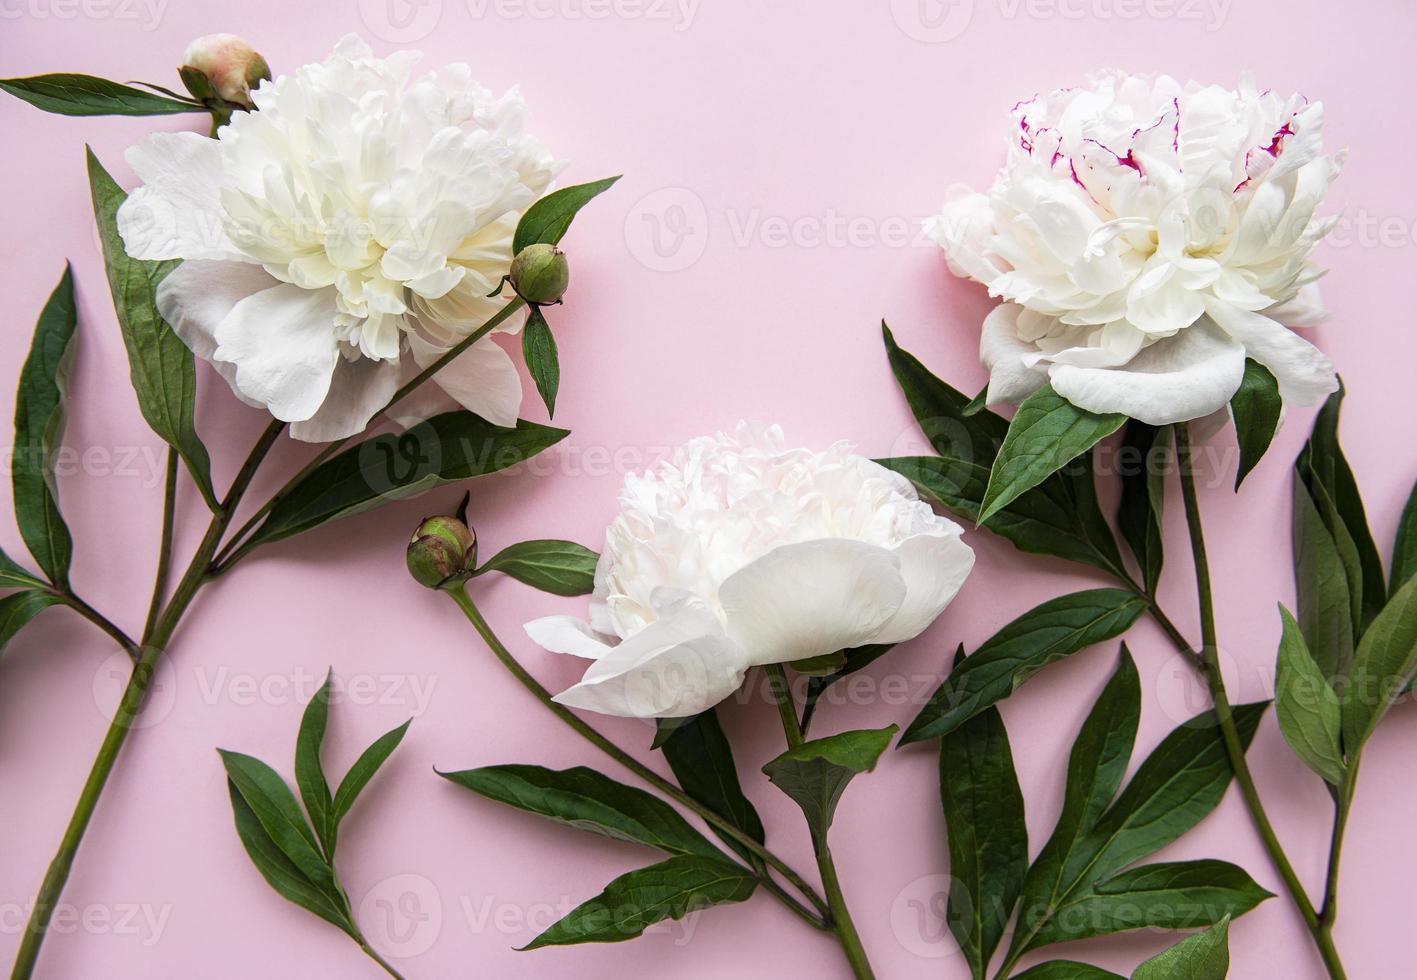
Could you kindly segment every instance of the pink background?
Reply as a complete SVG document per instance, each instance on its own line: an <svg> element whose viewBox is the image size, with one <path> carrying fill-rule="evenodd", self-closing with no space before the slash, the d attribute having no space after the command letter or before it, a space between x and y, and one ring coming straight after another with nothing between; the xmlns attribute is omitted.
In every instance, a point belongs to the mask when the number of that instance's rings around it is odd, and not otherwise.
<svg viewBox="0 0 1417 980"><path fill-rule="evenodd" d="M1417 410L1408 313L1417 208L1411 182L1417 135L1392 108L1417 86L1417 8L1391 0L1342 5L1302 0L1069 0L917 0L868 5L710 0L684 8L615 0L381 0L226 4L11 0L0 5L0 76L69 70L168 83L188 39L229 29L251 38L278 72L321 57L344 32L359 31L383 53L410 43L435 63L466 59L493 89L521 82L539 136L570 163L567 182L625 172L625 180L581 217L568 241L575 277L568 307L554 312L565 374L557 420L576 431L535 473L478 482L472 509L486 548L552 535L597 544L621 476L686 438L750 417L781 422L792 439L817 447L845 437L873 456L919 451L919 438L885 364L877 324L886 315L902 343L967 392L979 387L975 331L989 304L979 288L955 281L915 230L954 180L983 185L999 163L1009 105L1107 64L1229 83L1248 68L1266 85L1324 100L1330 145L1353 150L1329 203L1347 216L1321 253L1333 320L1316 333L1351 386L1344 432L1385 555L1415 470L1407 422ZM130 740L64 897L72 907L40 961L44 977L381 976L340 933L280 900L255 873L234 835L216 746L247 750L288 770L301 708L329 664L352 689L335 707L328 756L336 773L379 733L417 712L409 737L347 822L340 868L370 937L411 977L847 977L836 947L762 895L621 945L514 953L554 916L652 856L482 802L431 773L498 762L601 763L496 668L446 601L410 583L401 547L417 517L450 504L446 490L269 549L203 595L181 629L147 728ZM160 453L133 400L89 216L82 149L87 140L123 183L132 183L121 152L148 132L190 120L63 119L0 99L0 194L4 389L15 379L35 316L68 256L78 277L81 338L68 445L95 450L68 463L61 499L78 544L73 580L87 599L136 632L147 602L158 524ZM106 639L65 611L49 611L0 658L0 961L12 956L24 914L101 738L123 669ZM966 967L928 908L947 868L932 751L897 752L846 794L833 834L847 893L881 977L966 977ZM1237 701L1269 696L1279 601L1292 603L1288 533L1289 466L1313 414L1296 410L1239 498L1220 472L1205 493L1224 642ZM1417 715L1399 709L1370 744L1349 839L1338 938L1354 978L1408 977L1413 883L1411 753ZM983 533L969 535L981 561L957 602L928 634L875 665L859 704L824 705L819 732L908 721L959 640L970 647L1037 601L1098 582L1070 565L1023 556ZM1005 704L1037 850L1056 817L1068 744L1117 655L1112 643L1052 668ZM1331 811L1323 788L1286 749L1270 716L1251 752L1263 793L1302 877L1318 889ZM771 707L750 698L725 710L745 781L780 853L810 868L807 834L793 806L756 773L782 746ZM1318 962L1287 899L1273 899L1234 926L1234 977L1319 978ZM1195 679L1145 621L1131 635L1146 691L1138 755L1205 702ZM532 650L517 627L531 616L584 608L502 580L477 587L495 625L553 689L571 684L581 665ZM1235 795L1162 857L1232 859L1280 890ZM204 370L198 418L224 484L264 421ZM1169 940L1147 933L1078 944L1060 953L1126 972ZM1177 500L1171 501L1166 595L1185 631L1196 628ZM287 441L254 491L259 500L303 459ZM646 725L605 720L602 727L649 758ZM193 547L203 508L184 492L179 553ZM1229 434L1212 440L1219 465L1234 471ZM2 521L0 544L23 556L12 521Z"/></svg>

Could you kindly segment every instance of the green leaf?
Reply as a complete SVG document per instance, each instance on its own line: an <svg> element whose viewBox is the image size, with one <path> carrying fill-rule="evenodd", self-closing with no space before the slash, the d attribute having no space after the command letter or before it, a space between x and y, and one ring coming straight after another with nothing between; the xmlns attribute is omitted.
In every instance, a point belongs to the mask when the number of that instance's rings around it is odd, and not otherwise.
<svg viewBox="0 0 1417 980"><path fill-rule="evenodd" d="M1091 833L1113 800L1128 767L1138 727L1141 707L1140 681L1134 662L1124 643L1116 670L1099 696L1075 739L1070 753L1062 809L1052 834L1028 871L1021 894L1022 915L1043 919L1057 906L1059 897L1071 883L1063 878L1081 839Z"/></svg>
<svg viewBox="0 0 1417 980"><path fill-rule="evenodd" d="M178 265L177 261L148 262L129 257L116 226L116 214L126 195L88 149L88 170L94 211L116 314L129 359L130 376L143 416L154 432L180 453L208 505L214 509L218 506L212 487L208 452L194 429L195 367L193 353L161 317L154 300L158 284Z"/></svg>
<svg viewBox="0 0 1417 980"><path fill-rule="evenodd" d="M1153 427L1131 419L1126 426L1120 460L1124 460L1126 467L1121 477L1121 495L1117 513L1118 528L1141 569L1145 589L1154 595L1163 567L1162 521L1165 493L1165 459L1171 431L1169 427Z"/></svg>
<svg viewBox="0 0 1417 980"><path fill-rule="evenodd" d="M1392 596L1411 578L1417 574L1417 483L1415 483L1400 518L1392 556L1389 591Z"/></svg>
<svg viewBox="0 0 1417 980"><path fill-rule="evenodd" d="M1293 546L1297 602L1297 619L1309 650L1324 676L1331 680L1345 675L1351 663L1355 644L1349 580L1336 545L1300 476L1296 472L1293 488Z"/></svg>
<svg viewBox="0 0 1417 980"><path fill-rule="evenodd" d="M305 476L279 500L250 540L268 544L336 520L368 511L390 502L411 497L437 486L491 473L524 462L565 437L569 432L520 420L515 428L498 427L469 412L459 410L432 417L400 433L382 433L336 455Z"/></svg>
<svg viewBox="0 0 1417 980"><path fill-rule="evenodd" d="M980 508L979 523L984 525L997 512L1122 426L1127 417L1120 414L1097 415L1078 408L1056 393L1050 385L1045 385L1021 403L992 467L988 485Z"/></svg>
<svg viewBox="0 0 1417 980"><path fill-rule="evenodd" d="M710 709L688 719L669 719L661 721L661 732L665 732L658 745L681 787L689 797L709 808L759 844L765 842L765 831L756 809L743 793L730 743L722 730L715 709ZM743 845L714 828L710 828L747 861L757 860Z"/></svg>
<svg viewBox="0 0 1417 980"><path fill-rule="evenodd" d="M803 810L814 839L819 845L824 842L838 803L847 785L855 775L871 771L897 731L899 726L893 725L883 729L856 730L809 741L780 755L763 766L763 771L775 785L796 802Z"/></svg>
<svg viewBox="0 0 1417 980"><path fill-rule="evenodd" d="M1350 567L1350 592L1358 606L1355 622L1355 637L1360 636L1383 606L1388 591L1380 557L1370 530L1356 480L1341 447L1339 437L1339 418L1345 389L1341 387L1330 396L1316 417L1311 436L1295 467L1305 479L1321 514L1340 547L1340 553L1351 552L1350 565L1356 564L1356 571Z"/></svg>
<svg viewBox="0 0 1417 980"><path fill-rule="evenodd" d="M951 673L903 735L901 745L942 736L990 705L1002 700L1044 667L1075 652L1124 633L1144 611L1145 601L1132 593L1121 589L1096 589L1075 593L1050 600L1023 614L995 634Z"/></svg>
<svg viewBox="0 0 1417 980"><path fill-rule="evenodd" d="M277 773L264 763L250 756L225 750L218 750L230 781L281 853L310 881L323 891L335 888L332 869L318 848L317 841L289 788Z"/></svg>
<svg viewBox="0 0 1417 980"><path fill-rule="evenodd" d="M348 813L357 798L378 770L402 741L411 723L410 719L381 736L360 755L341 781L334 795L330 819L332 824L336 828Z"/></svg>
<svg viewBox="0 0 1417 980"><path fill-rule="evenodd" d="M300 795L326 857L332 859L336 837L336 827L331 819L332 799L331 792L323 767L321 756L328 719L332 669L305 709L297 737L295 757L295 776Z"/></svg>
<svg viewBox="0 0 1417 980"><path fill-rule="evenodd" d="M1242 382L1230 400L1230 409L1235 422L1240 453L1235 489L1238 490L1243 480L1260 460L1268 449L1279 424L1283 408L1278 382L1268 369L1252 358L1247 358Z"/></svg>
<svg viewBox="0 0 1417 980"><path fill-rule="evenodd" d="M968 963L975 980L986 978L988 964L1012 915L1028 865L1028 845L1023 796L1016 775L1007 732L998 710L990 707L942 738L939 765L942 807L947 830L951 881L947 904L947 922Z"/></svg>
<svg viewBox="0 0 1417 980"><path fill-rule="evenodd" d="M721 852L663 800L645 791L617 782L594 770L582 766L560 771L531 765L499 765L439 775L487 798L583 830L618 840L645 844L672 854L693 854L722 859Z"/></svg>
<svg viewBox="0 0 1417 980"><path fill-rule="evenodd" d="M515 544L499 552L477 569L476 576L495 570L544 592L562 596L575 596L587 594L593 590L595 569L599 557L597 553L577 543L563 540L534 540Z"/></svg>
<svg viewBox="0 0 1417 980"><path fill-rule="evenodd" d="M1066 903L1034 939L1033 946L1094 937L1143 928L1184 929L1206 926L1243 914L1273 895L1255 883L1243 869L1222 861L1200 860L1147 865L1122 872L1078 893Z"/></svg>
<svg viewBox="0 0 1417 980"><path fill-rule="evenodd" d="M38 318L27 358L21 372L14 417L15 439L11 463L15 516L22 536L32 556L54 584L67 590L73 540L58 507L54 457L62 442L69 375L73 359L76 318L72 273L68 264Z"/></svg>
<svg viewBox="0 0 1417 980"><path fill-rule="evenodd" d="M1278 723L1286 741L1304 763L1328 783L1337 786L1343 778L1344 764L1341 743L1341 709L1336 695L1308 650L1298 623L1281 604L1280 609L1283 629L1277 656L1275 688L1275 706Z"/></svg>
<svg viewBox="0 0 1417 980"><path fill-rule="evenodd" d="M549 325L539 307L532 306L526 320L522 336L522 349L527 368L548 411L548 417L553 417L560 376L557 346Z"/></svg>
<svg viewBox="0 0 1417 980"><path fill-rule="evenodd" d="M259 872L277 893L288 900L326 920L351 936L355 936L357 931L342 895L334 894L311 881L286 855L276 843L234 782L229 779L228 786L236 830L248 855Z"/></svg>
<svg viewBox="0 0 1417 980"><path fill-rule="evenodd" d="M1412 578L1390 599L1365 632L1355 652L1342 705L1343 743L1349 759L1355 757L1375 728L1400 694L1408 687L1417 671L1417 578Z"/></svg>
<svg viewBox="0 0 1417 980"><path fill-rule="evenodd" d="M543 243L558 244L579 210L592 199L609 188L620 178L618 176L560 189L549 194L532 204L522 216L514 233L513 255L532 244Z"/></svg>
<svg viewBox="0 0 1417 980"><path fill-rule="evenodd" d="M51 592L36 590L29 590L10 594L0 599L0 651L4 648L12 638L40 612L49 607L64 601Z"/></svg>
<svg viewBox="0 0 1417 980"><path fill-rule="evenodd" d="M1132 980L1225 980L1229 967L1228 930L1230 920L1226 917L1207 930L1187 938L1138 966L1132 975Z"/></svg>
<svg viewBox="0 0 1417 980"><path fill-rule="evenodd" d="M566 945L589 942L618 942L638 937L649 926L666 919L679 919L694 911L714 905L746 901L751 896L758 881L751 872L728 861L695 855L678 855L646 868L630 872L613 880L601 894L577 907L522 949L528 950L555 945Z"/></svg>
<svg viewBox="0 0 1417 980"><path fill-rule="evenodd" d="M45 588L46 584L14 561L0 549L0 589L11 588L29 589L34 588Z"/></svg>
<svg viewBox="0 0 1417 980"><path fill-rule="evenodd" d="M1125 980L1118 975L1091 965L1074 961L1054 960L1042 963L1014 976L1011 980Z"/></svg>
<svg viewBox="0 0 1417 980"><path fill-rule="evenodd" d="M56 73L22 78L0 79L0 88L44 111L70 116L101 116L105 115L148 116L188 113L207 113L206 106L177 100L101 78L80 74Z"/></svg>

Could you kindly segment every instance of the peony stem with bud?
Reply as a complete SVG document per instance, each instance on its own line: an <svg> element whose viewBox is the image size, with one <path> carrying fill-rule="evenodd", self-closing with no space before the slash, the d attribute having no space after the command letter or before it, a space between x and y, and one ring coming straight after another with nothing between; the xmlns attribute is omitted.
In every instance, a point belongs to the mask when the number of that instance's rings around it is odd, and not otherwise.
<svg viewBox="0 0 1417 980"><path fill-rule="evenodd" d="M761 884L788 908L815 928L826 929L834 927L823 916L832 915L829 899L824 901L805 879L763 845L712 810L687 795L679 788L625 752L567 708L553 700L551 693L534 678L515 658L497 636L479 610L461 580L442 589L457 605L489 648L508 671L553 714L597 748L658 791L678 803L745 848L778 873L815 906L821 916L802 905L763 871L753 868Z"/></svg>

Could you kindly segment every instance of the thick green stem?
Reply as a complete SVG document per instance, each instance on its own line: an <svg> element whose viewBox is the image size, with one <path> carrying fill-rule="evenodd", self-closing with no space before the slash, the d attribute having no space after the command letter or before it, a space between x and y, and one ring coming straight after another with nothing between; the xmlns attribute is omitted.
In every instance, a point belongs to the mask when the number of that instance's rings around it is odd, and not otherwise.
<svg viewBox="0 0 1417 980"><path fill-rule="evenodd" d="M135 662L139 659L139 645L121 629L74 593L51 590L61 601L113 639L118 645L124 649Z"/></svg>
<svg viewBox="0 0 1417 980"><path fill-rule="evenodd" d="M151 633L162 610L169 576L174 527L175 506L179 456L175 450L169 447L167 453L162 524L160 539L158 561L153 591L143 632L145 636Z"/></svg>
<svg viewBox="0 0 1417 980"><path fill-rule="evenodd" d="M202 541L167 606L144 637L140 655L84 785L61 842L37 894L12 971L11 980L24 980L31 976L56 905L69 876L80 845L121 750L145 702L164 649L190 603L207 578L210 564L234 511L256 470L285 424L273 421L257 442L211 522Z"/></svg>
<svg viewBox="0 0 1417 980"><path fill-rule="evenodd" d="M1336 980L1346 980L1346 976L1330 937L1326 935L1311 901L1281 845L1265 810L1246 759L1244 746L1234 722L1233 712L1221 671L1212 589L1198 497L1192 466L1188 427L1179 423L1175 428L1177 461L1195 569L1202 637L1201 656L1204 667L1203 671L1217 715L1225 747L1238 786L1249 810L1252 821L1286 887L1318 947L1330 975Z"/></svg>
<svg viewBox="0 0 1417 980"><path fill-rule="evenodd" d="M554 701L552 695L520 664L496 635L464 587L460 585L447 591L488 647L508 671L553 714L593 745L661 793L692 812L776 871L824 915L828 914L829 906L799 874L760 843L714 811L690 797L679 788L625 752L570 710ZM791 910L817 928L826 928L825 921L783 891L772 879L759 872L760 882Z"/></svg>
<svg viewBox="0 0 1417 980"><path fill-rule="evenodd" d="M874 973L849 911L825 834L814 845L818 866L831 915L831 924L855 977L859 980L874 980ZM798 718L786 672L781 664L770 664L764 668L775 700L789 749L800 748L804 743L804 736Z"/></svg>

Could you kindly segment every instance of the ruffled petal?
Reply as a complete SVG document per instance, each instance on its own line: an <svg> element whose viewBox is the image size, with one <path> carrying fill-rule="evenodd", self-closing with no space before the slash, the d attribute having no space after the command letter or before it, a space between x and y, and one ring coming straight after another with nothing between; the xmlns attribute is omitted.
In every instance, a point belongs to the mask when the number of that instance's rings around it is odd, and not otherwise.
<svg viewBox="0 0 1417 980"><path fill-rule="evenodd" d="M550 652L570 655L593 660L598 660L610 653L613 648L606 637L592 630L588 624L573 617L561 615L544 617L524 624L524 630L533 641Z"/></svg>
<svg viewBox="0 0 1417 980"><path fill-rule="evenodd" d="M1018 403L1042 386L1047 380L1046 370L1025 363L1026 357L1037 353L1037 347L1021 340L1017 322L1025 309L1017 304L1003 303L996 307L985 319L981 335L980 354L982 364L990 373L987 400L989 404Z"/></svg>
<svg viewBox="0 0 1417 980"><path fill-rule="evenodd" d="M144 183L126 199L117 212L117 226L129 256L146 260L182 258L191 259L240 260L243 256L224 231L220 193L223 177L220 143L194 132L154 133L127 151L126 160Z"/></svg>
<svg viewBox="0 0 1417 980"><path fill-rule="evenodd" d="M279 284L258 266L237 262L195 260L183 262L163 279L156 292L156 301L160 314L195 355L212 364L226 381L240 400L253 407L265 408L263 404L241 394L236 385L234 364L214 359L217 346L215 329L231 312L236 304L247 297Z"/></svg>
<svg viewBox="0 0 1417 980"><path fill-rule="evenodd" d="M1055 390L1077 407L1099 414L1120 413L1155 426L1196 419L1224 408L1240 383L1244 372L1245 348L1216 328L1209 320L1204 318L1172 337L1156 341L1123 366L1115 368L1091 368L1060 364L1051 366L1048 374Z"/></svg>
<svg viewBox="0 0 1417 980"><path fill-rule="evenodd" d="M336 309L332 290L310 291L287 283L242 298L215 330L217 345L213 360L234 365L236 386L242 395L266 406L275 417L286 421L302 421L313 417L327 396L339 355L333 325Z"/></svg>
<svg viewBox="0 0 1417 980"><path fill-rule="evenodd" d="M321 443L343 439L363 432L373 418L387 403L399 386L401 371L398 361L373 360L362 357L352 362L341 357L335 367L328 394L316 413L307 420L291 423L290 436L299 441Z"/></svg>
<svg viewBox="0 0 1417 980"><path fill-rule="evenodd" d="M945 250L948 265L955 275L969 278L987 285L1003 271L988 249L994 233L993 209L988 196L952 187L949 197L940 214L929 219L924 224L925 233Z"/></svg>
<svg viewBox="0 0 1417 980"><path fill-rule="evenodd" d="M1334 366L1328 357L1311 344L1281 324L1262 314L1237 309L1207 297L1207 312L1217 324L1244 347L1246 353L1271 371L1278 382L1283 399L1288 404L1307 406L1316 404L1338 389L1338 382Z"/></svg>
<svg viewBox="0 0 1417 980"><path fill-rule="evenodd" d="M880 630L902 607L907 589L901 574L901 559L887 549L856 540L830 538L779 546L726 578L720 588L719 599L726 617L729 635L745 649L750 665L762 665L815 657L872 642Z"/></svg>
<svg viewBox="0 0 1417 980"><path fill-rule="evenodd" d="M894 616L883 625L871 641L877 643L897 643L917 637L940 615L959 591L974 565L975 556L971 548L961 540L962 528L941 518L944 529L934 533L920 534L905 540L893 550L900 561L901 574L906 586L905 600Z"/></svg>

